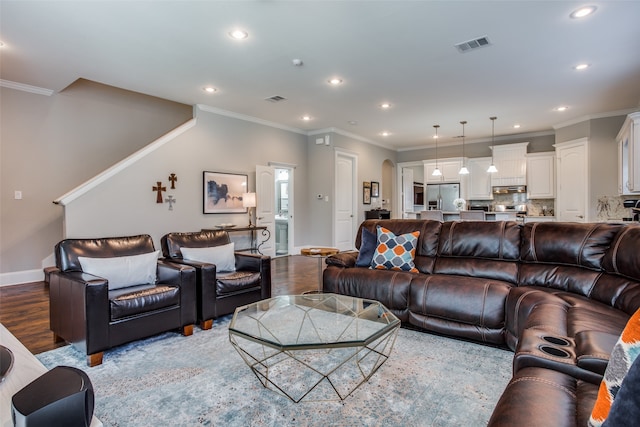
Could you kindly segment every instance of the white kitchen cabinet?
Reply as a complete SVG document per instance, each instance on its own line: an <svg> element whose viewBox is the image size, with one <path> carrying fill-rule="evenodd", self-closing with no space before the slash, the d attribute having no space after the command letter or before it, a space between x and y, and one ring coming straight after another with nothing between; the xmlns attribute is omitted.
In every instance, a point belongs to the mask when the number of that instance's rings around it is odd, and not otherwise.
<svg viewBox="0 0 640 427"><path fill-rule="evenodd" d="M640 193L640 112L636 112L628 115L616 139L618 143L618 191L620 195L636 195Z"/></svg>
<svg viewBox="0 0 640 427"><path fill-rule="evenodd" d="M528 199L548 199L555 198L555 152L545 152L543 153L537 153L527 154L526 160L527 188Z"/></svg>
<svg viewBox="0 0 640 427"><path fill-rule="evenodd" d="M495 186L527 185L526 166L526 158L528 141L523 143L509 144L492 147L494 163L499 172L492 173L492 185Z"/></svg>
<svg viewBox="0 0 640 427"><path fill-rule="evenodd" d="M458 172L462 166L462 159L444 159L437 162L438 167L443 174L439 176L433 176L433 172L436 167L436 161L429 161L424 163L424 167L425 179L427 183L437 183L448 182L446 183L460 182L461 178Z"/></svg>
<svg viewBox="0 0 640 427"><path fill-rule="evenodd" d="M491 157L486 157L484 158L472 158L467 160L467 166L469 170L467 191L468 199L471 200L493 200L492 187L492 176L487 171L491 163Z"/></svg>

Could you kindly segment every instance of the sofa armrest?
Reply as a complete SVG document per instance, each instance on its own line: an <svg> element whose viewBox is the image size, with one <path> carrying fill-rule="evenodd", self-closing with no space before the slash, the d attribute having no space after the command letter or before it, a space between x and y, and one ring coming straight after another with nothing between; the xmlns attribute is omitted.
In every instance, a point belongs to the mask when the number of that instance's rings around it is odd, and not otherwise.
<svg viewBox="0 0 640 427"><path fill-rule="evenodd" d="M345 268L351 268L355 267L356 259L357 261L358 251L350 251L348 252L341 252L330 256L326 258L326 264Z"/></svg>
<svg viewBox="0 0 640 427"><path fill-rule="evenodd" d="M252 254L240 252L235 252L236 270L249 271L262 272L264 265L270 263L270 257L256 254Z"/></svg>
<svg viewBox="0 0 640 427"><path fill-rule="evenodd" d="M582 331L577 333L575 337L577 362L578 367L594 372L600 375L604 375L612 351L620 336L609 333L600 331Z"/></svg>
<svg viewBox="0 0 640 427"><path fill-rule="evenodd" d="M271 257L257 254L250 254L239 252L235 252L236 264L236 270L260 272L261 278L261 298L266 299L271 297Z"/></svg>
<svg viewBox="0 0 640 427"><path fill-rule="evenodd" d="M183 326L195 323L196 319L196 268L192 266L162 259L158 259L157 278L159 283L169 284L180 287L180 300L181 324ZM210 266L213 270L215 278L215 266L206 263L205 266Z"/></svg>
<svg viewBox="0 0 640 427"><path fill-rule="evenodd" d="M67 272L55 271L50 276L50 329L59 337L83 350L89 355L109 348L109 337L108 333L109 321L109 308L108 281L103 278L79 271Z"/></svg>

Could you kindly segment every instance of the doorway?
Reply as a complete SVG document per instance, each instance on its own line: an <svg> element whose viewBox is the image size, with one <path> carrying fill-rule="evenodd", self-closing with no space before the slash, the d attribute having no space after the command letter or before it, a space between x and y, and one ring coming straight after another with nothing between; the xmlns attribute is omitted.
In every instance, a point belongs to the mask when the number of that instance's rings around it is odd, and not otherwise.
<svg viewBox="0 0 640 427"><path fill-rule="evenodd" d="M357 201L356 176L357 178L357 155L351 153L336 150L335 157L335 182L334 227L333 246L342 251L351 250L353 247L357 230L356 223Z"/></svg>
<svg viewBox="0 0 640 427"><path fill-rule="evenodd" d="M274 172L275 186L275 230L276 256L285 256L290 254L290 224L292 217L290 210L291 179L292 169L276 167Z"/></svg>

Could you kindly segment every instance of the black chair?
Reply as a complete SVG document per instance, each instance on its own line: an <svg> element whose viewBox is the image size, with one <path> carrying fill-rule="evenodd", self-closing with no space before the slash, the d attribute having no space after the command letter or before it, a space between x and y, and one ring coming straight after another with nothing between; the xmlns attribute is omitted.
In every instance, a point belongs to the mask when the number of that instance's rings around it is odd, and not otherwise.
<svg viewBox="0 0 640 427"><path fill-rule="evenodd" d="M271 297L271 257L234 251L235 271L225 272L220 272L215 263L185 259L181 250L185 248L211 248L227 245L231 243L228 233L224 230L195 232L169 233L162 237L161 244L164 258L194 267L196 271L197 309L197 319L202 329L211 329L214 319L234 312L237 307Z"/></svg>
<svg viewBox="0 0 640 427"><path fill-rule="evenodd" d="M184 265L157 259L152 239L149 235L124 237L87 239L66 239L56 245L55 252L57 270L51 272L49 279L50 291L50 327L57 341L65 340L87 354L87 362L90 367L101 364L105 350L122 344L170 330L180 330L186 336L191 335L196 318L196 285L195 269ZM116 288L116 281L112 280L111 287L108 279L91 274L89 270L83 271L82 262L87 266L89 261L107 262L119 265L129 263L135 272L137 264L130 257L135 255L145 255L146 270L151 272L148 281ZM157 263L155 274L153 278L153 262ZM118 273L122 273L125 268L116 268Z"/></svg>

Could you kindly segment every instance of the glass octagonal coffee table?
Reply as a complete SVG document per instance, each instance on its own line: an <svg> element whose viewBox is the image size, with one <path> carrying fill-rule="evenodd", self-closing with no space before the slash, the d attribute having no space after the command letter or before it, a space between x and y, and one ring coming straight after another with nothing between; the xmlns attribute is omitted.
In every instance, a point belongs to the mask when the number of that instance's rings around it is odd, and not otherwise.
<svg viewBox="0 0 640 427"><path fill-rule="evenodd" d="M380 302L334 294L314 294L280 296L237 308L229 327L229 338L231 343L265 388L277 391L295 402L325 400L343 400L373 375L388 358L392 350L401 322Z"/></svg>

